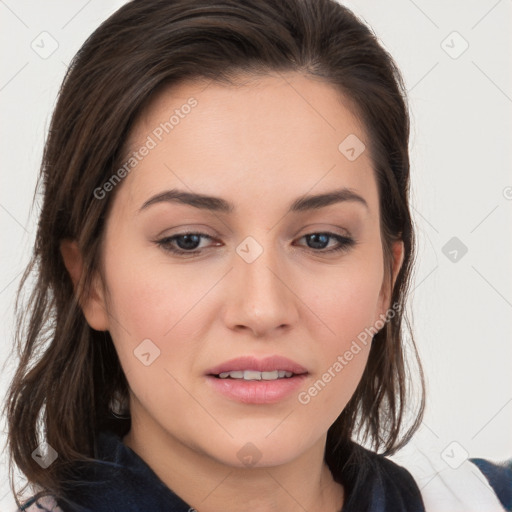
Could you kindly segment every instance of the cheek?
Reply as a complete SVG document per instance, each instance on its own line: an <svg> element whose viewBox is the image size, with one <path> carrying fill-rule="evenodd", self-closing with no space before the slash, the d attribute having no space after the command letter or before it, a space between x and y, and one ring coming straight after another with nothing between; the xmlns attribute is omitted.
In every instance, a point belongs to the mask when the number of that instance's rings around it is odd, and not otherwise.
<svg viewBox="0 0 512 512"><path fill-rule="evenodd" d="M316 293L311 293L311 282L307 279L302 281L303 287L301 297L311 310L316 313L321 322L311 329L311 335L318 345L318 353L321 364L317 369L314 382L298 397L299 403L306 407L311 415L328 415L327 423L333 423L352 396L363 374L368 358L372 337L370 328L374 326L379 312L379 297L383 275L381 260L372 256L339 268L337 272L330 271L324 275L316 275L314 280Z"/></svg>
<svg viewBox="0 0 512 512"><path fill-rule="evenodd" d="M198 303L208 290L209 282L198 278L197 272L193 270L191 266L187 268L167 266L160 261L155 262L141 254L139 259L135 253L131 258L120 262L111 262L106 276L112 300L109 304L109 309L126 330L130 332L132 337L162 339L174 329L182 327L187 324L186 319L191 308Z"/></svg>
<svg viewBox="0 0 512 512"><path fill-rule="evenodd" d="M194 363L194 355L200 348L201 338L197 329L204 329L208 322L199 322L198 315L204 308L200 307L212 283L208 280L199 279L192 265L171 267L163 262L160 254L155 258L147 257L147 250L126 246L123 250L123 239L117 237L111 239L109 258L105 258L105 279L108 284L109 294L108 309L110 316L110 332L122 366L132 388L142 401L140 394L148 393L170 379L170 386L177 385L165 371L175 373L176 361L180 361L179 368L191 368ZM151 364L146 366L139 356L149 352ZM130 254L129 258L118 258L123 254Z"/></svg>
<svg viewBox="0 0 512 512"><path fill-rule="evenodd" d="M362 331L373 324L378 316L380 304L380 294L383 278L382 261L378 258L358 258L357 261L347 259L347 263L335 268L325 269L320 273L304 277L296 281L301 283L302 288L299 295L322 322L324 337L331 349L341 349Z"/></svg>
<svg viewBox="0 0 512 512"><path fill-rule="evenodd" d="M321 430L327 430L341 413L353 395L359 383L367 361L370 348L370 344L356 343L347 345L346 350L340 350L333 355L325 366L298 395L297 401L305 417L319 418L317 427Z"/></svg>
<svg viewBox="0 0 512 512"><path fill-rule="evenodd" d="M152 264L146 260L142 266L138 264L137 255L132 252L132 257L123 261L106 263L105 279L108 283L110 299L108 309L114 321L110 321L110 331L122 367L132 392L140 403L152 410L154 415L166 422L166 412L170 409L179 410L190 409L190 396L182 390L179 383L184 381L182 372L194 366L194 356L200 348L200 337L194 332L198 329L197 312L193 307L206 293L208 283L192 279L191 272L173 271L161 264Z"/></svg>

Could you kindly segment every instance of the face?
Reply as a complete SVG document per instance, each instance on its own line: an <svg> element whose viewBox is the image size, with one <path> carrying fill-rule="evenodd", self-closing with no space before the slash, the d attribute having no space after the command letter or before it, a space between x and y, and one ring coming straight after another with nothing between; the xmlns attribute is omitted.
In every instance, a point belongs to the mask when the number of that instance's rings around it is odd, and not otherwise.
<svg viewBox="0 0 512 512"><path fill-rule="evenodd" d="M102 258L101 283L84 311L92 328L109 329L130 387L130 404L135 423L149 434L157 431L202 454L228 465L242 466L245 453L252 450L262 466L288 462L323 438L354 392L366 364L371 342L363 343L361 333L378 322L388 307L379 219L378 190L368 150L362 150L361 141L367 144L366 134L337 91L325 83L293 73L254 79L238 86L187 82L159 94L140 118L131 134L127 159L136 151L138 155L116 190L106 227ZM294 372L292 377L273 378L283 375L278 370ZM224 378L216 374L243 370ZM218 199L208 199L184 194L198 194ZM241 357L251 357L238 363L229 361Z"/></svg>

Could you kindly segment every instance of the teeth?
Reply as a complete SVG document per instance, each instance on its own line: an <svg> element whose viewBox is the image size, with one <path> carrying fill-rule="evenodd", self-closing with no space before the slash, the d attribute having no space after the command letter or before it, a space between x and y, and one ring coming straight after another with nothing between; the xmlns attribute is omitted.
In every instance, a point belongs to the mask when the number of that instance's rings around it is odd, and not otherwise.
<svg viewBox="0 0 512 512"><path fill-rule="evenodd" d="M287 378L292 377L293 374L294 373L282 370L278 370L266 372L262 372L250 370L243 371L238 371L224 372L219 374L220 378L224 379L229 377L234 379L255 380L275 380L283 378Z"/></svg>
<svg viewBox="0 0 512 512"><path fill-rule="evenodd" d="M236 378L240 379L244 377L244 372L242 371L234 371L232 372L227 372L220 374L221 378L231 377L232 378Z"/></svg>
<svg viewBox="0 0 512 512"><path fill-rule="evenodd" d="M247 370L243 371L243 379L246 380L261 380L263 375L262 372L256 371Z"/></svg>

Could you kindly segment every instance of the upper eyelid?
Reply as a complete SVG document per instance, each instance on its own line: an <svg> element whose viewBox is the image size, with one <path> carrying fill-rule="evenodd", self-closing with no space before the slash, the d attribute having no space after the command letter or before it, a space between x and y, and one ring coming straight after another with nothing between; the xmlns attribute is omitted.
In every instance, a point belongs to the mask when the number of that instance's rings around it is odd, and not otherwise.
<svg viewBox="0 0 512 512"><path fill-rule="evenodd" d="M197 235L208 238L213 239L217 239L216 235L212 235L204 232L190 230L162 236L158 237L159 240L172 239L180 236L191 235ZM352 236L347 232L346 234L342 234L331 231L327 229L328 230L312 230L305 233L295 238L302 238L302 237L314 234L327 234L331 236L337 236L345 238L351 238Z"/></svg>
<svg viewBox="0 0 512 512"><path fill-rule="evenodd" d="M306 226L295 233L299 233L303 230L305 230L299 238L310 234L327 233L338 236L350 238L352 237L351 230L340 226L321 228L317 228L310 226ZM211 229L200 226L189 228L180 226L180 227L174 229L183 229L171 234L157 235L157 239L171 238L177 236L190 234L201 235L212 238L213 239L223 237L219 234L211 234L205 230ZM336 232L336 229L343 232Z"/></svg>
<svg viewBox="0 0 512 512"><path fill-rule="evenodd" d="M164 236L156 240L157 244L166 241L175 241L177 237L188 235L195 235L215 241L217 240L215 236L209 235L209 234L196 231L186 231L178 233L172 235ZM307 236L315 234L325 234L336 240L338 237L347 240L354 242L357 240L349 234L341 234L337 233L327 230L318 230L316 231L310 231L299 236L294 238L294 240L299 240ZM338 243L341 242L337 239Z"/></svg>

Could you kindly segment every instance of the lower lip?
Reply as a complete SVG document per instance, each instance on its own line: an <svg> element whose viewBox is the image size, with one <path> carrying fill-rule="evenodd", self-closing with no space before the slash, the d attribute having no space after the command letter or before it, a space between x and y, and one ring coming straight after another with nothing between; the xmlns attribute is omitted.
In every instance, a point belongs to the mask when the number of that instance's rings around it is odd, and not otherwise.
<svg viewBox="0 0 512 512"><path fill-rule="evenodd" d="M270 404L279 402L289 396L301 386L306 378L308 374L304 374L286 378L271 380L253 380L235 379L227 378L223 379L208 375L207 380L214 389L229 398L243 403L252 404Z"/></svg>

